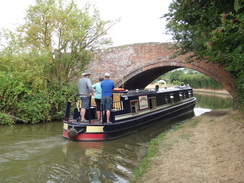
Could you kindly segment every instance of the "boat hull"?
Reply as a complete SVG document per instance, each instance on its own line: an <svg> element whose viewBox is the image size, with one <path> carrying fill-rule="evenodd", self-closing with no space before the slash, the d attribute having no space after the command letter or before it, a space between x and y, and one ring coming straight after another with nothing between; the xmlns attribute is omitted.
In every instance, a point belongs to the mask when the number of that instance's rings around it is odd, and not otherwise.
<svg viewBox="0 0 244 183"><path fill-rule="evenodd" d="M134 116L120 122L119 121L112 124L85 124L71 123L67 121L64 121L63 132L63 136L64 138L76 141L105 141L112 140L126 136L130 134L135 133L146 128L150 125L157 123L163 123L166 119L179 117L193 111L196 103L196 98L191 98L191 99L172 105L154 111L143 115L138 116ZM70 133L73 129L78 135L71 136Z"/></svg>

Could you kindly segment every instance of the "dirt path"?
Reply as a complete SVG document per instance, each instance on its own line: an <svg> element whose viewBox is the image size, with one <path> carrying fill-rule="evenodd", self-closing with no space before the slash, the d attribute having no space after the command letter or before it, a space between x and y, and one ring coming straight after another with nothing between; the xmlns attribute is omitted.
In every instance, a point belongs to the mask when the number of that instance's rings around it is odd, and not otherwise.
<svg viewBox="0 0 244 183"><path fill-rule="evenodd" d="M199 117L195 117L184 124L183 124L181 128L172 132L167 133L167 139L163 141L159 144L158 151L155 157L151 160L148 172L142 176L138 182L163 183L234 183L244 183L244 114L236 111L212 111Z"/></svg>

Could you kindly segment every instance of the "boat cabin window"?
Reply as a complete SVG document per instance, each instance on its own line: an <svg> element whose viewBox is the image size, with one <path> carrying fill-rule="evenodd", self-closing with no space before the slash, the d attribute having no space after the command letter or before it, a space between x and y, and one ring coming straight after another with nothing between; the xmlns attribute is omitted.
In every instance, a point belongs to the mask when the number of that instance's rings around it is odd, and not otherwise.
<svg viewBox="0 0 244 183"><path fill-rule="evenodd" d="M153 109L156 108L157 104L156 106L156 97L150 97L149 99L148 97L149 109Z"/></svg>
<svg viewBox="0 0 244 183"><path fill-rule="evenodd" d="M190 89L188 92L189 98L192 97L192 93Z"/></svg>
<svg viewBox="0 0 244 183"><path fill-rule="evenodd" d="M173 104L174 102L174 94L170 94L170 103Z"/></svg>
<svg viewBox="0 0 244 183"><path fill-rule="evenodd" d="M165 96L165 104L168 104L169 103L168 96Z"/></svg>
<svg viewBox="0 0 244 183"><path fill-rule="evenodd" d="M130 103L131 111L132 115L134 112L134 114L139 112L139 109L138 100L131 100Z"/></svg>
<svg viewBox="0 0 244 183"><path fill-rule="evenodd" d="M183 97L182 92L180 92L179 95L180 101L182 101Z"/></svg>

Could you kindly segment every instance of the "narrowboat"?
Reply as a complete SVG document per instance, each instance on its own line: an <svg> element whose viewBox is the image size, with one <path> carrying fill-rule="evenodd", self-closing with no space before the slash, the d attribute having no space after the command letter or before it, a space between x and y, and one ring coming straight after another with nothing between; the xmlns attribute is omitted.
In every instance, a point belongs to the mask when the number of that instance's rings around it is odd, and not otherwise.
<svg viewBox="0 0 244 183"><path fill-rule="evenodd" d="M160 89L156 91L148 90L137 90L129 91L118 88L114 89L113 94L113 101L110 119L110 124L106 123L106 116L103 117L102 121L97 120L95 103L91 97L90 107L86 113L86 118L89 121L85 123L81 123L79 119L80 117L81 102L79 94L75 95L73 103L67 102L63 127L63 136L64 138L76 141L104 141L116 139L134 133L158 122L162 123L164 120L173 116L176 117L186 113L193 112L196 103L196 99L193 95L193 89L188 86L183 86L179 87L176 87Z"/></svg>

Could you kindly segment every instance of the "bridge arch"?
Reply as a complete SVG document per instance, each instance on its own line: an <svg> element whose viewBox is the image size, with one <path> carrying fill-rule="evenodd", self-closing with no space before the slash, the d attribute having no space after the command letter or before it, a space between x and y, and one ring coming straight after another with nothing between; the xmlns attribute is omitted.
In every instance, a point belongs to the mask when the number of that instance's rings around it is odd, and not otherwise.
<svg viewBox="0 0 244 183"><path fill-rule="evenodd" d="M147 66L140 68L132 72L127 75L121 80L116 83L117 85L128 89L139 89L144 88L153 81L160 76L170 71L182 67L170 66L160 66L157 64L153 65L148 66L151 67L149 69Z"/></svg>
<svg viewBox="0 0 244 183"><path fill-rule="evenodd" d="M160 76L172 70L179 68L186 68L193 69L202 73L212 78L222 85L224 89L226 89L233 97L235 94L235 84L232 78L229 73L224 70L224 68L217 64L216 64L202 60L196 60L190 63L186 61L188 55L179 56L174 58L171 58L175 50L171 49L171 43L143 43L141 44L137 44L127 45L105 49L106 50L101 50L95 54L94 59L89 63L88 67L92 73L91 78L93 82L97 82L98 78L104 75L105 72L109 72L111 74L111 78L115 83L117 87L123 86L127 89L139 89L144 88L154 80Z"/></svg>

